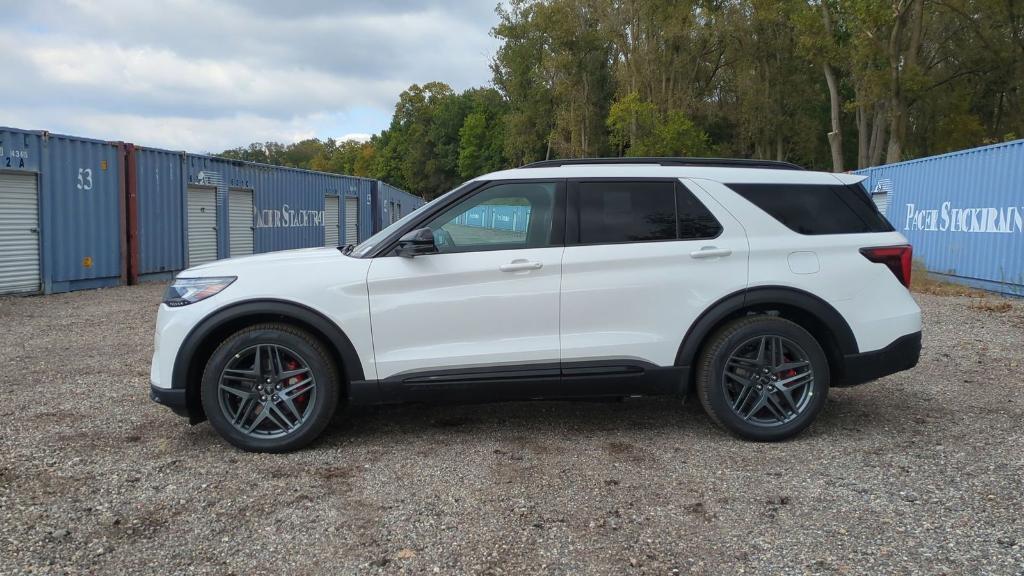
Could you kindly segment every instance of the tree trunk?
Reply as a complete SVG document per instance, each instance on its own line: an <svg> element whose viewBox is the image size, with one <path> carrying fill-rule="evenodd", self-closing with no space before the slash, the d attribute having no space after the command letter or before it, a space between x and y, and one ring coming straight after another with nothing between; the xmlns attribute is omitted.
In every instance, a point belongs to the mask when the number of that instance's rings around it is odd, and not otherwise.
<svg viewBox="0 0 1024 576"><path fill-rule="evenodd" d="M902 149L902 128L905 124L901 91L901 50L900 50L904 19L902 14L897 12L890 35L888 46L888 52L890 67L889 90L889 139L886 157L886 163L894 163L900 161Z"/></svg>
<svg viewBox="0 0 1024 576"><path fill-rule="evenodd" d="M872 132L870 148L869 166L878 166L881 162L886 126L885 120L886 116L886 108L884 102L880 102L875 104L875 113L872 125Z"/></svg>
<svg viewBox="0 0 1024 576"><path fill-rule="evenodd" d="M832 156L833 172L840 172L844 171L843 164L841 118L841 110L842 104L837 81L832 65L826 57L823 67L829 92L831 113L831 131L827 134ZM834 33L827 0L822 0L821 7L825 32L831 44L834 38Z"/></svg>
<svg viewBox="0 0 1024 576"><path fill-rule="evenodd" d="M858 147L858 168L862 169L868 167L870 155L870 120L865 105L861 102L857 107L856 115L857 125Z"/></svg>
<svg viewBox="0 0 1024 576"><path fill-rule="evenodd" d="M923 30L923 0L910 0L902 9L896 8L895 19L889 41L890 77L890 125L889 142L886 159L887 163L899 162L902 158L902 150L906 132L907 116L906 103L902 89L902 76L903 68L916 68ZM902 48L902 41L908 18L911 22L910 40L905 55Z"/></svg>
<svg viewBox="0 0 1024 576"><path fill-rule="evenodd" d="M842 139L841 120L840 116L841 110L841 98L839 92L837 80L830 64L826 62L824 65L824 70L830 96L831 116L831 121L832 131L827 134L832 156L833 172L844 172L843 163Z"/></svg>

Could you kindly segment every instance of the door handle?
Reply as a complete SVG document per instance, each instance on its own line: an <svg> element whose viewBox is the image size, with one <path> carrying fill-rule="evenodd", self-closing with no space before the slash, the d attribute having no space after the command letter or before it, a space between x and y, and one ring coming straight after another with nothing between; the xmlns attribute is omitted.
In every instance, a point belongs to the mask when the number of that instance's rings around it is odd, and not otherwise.
<svg viewBox="0 0 1024 576"><path fill-rule="evenodd" d="M499 269L504 272L514 272L519 271L534 270L542 268L543 263L524 259L516 259L508 263L500 265Z"/></svg>
<svg viewBox="0 0 1024 576"><path fill-rule="evenodd" d="M714 246L705 246L699 250L691 252L690 255L692 258L699 259L725 257L732 254L732 249L721 249Z"/></svg>

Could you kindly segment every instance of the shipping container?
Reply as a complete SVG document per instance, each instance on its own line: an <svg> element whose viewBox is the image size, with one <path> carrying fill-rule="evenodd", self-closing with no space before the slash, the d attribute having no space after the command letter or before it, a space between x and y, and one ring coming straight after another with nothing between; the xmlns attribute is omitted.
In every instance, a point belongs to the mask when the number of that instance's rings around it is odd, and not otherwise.
<svg viewBox="0 0 1024 576"><path fill-rule="evenodd" d="M327 225L344 221L342 213L325 215L328 206L343 211L339 198L351 198L364 207L362 218L355 221L355 237L362 238L371 234L370 194L373 180L226 159L208 156L140 147L133 150L135 202L134 229L129 228L129 237L139 262L133 261L133 281L168 277L184 268L219 259L287 249L324 246L336 240L338 231L327 231Z"/></svg>
<svg viewBox="0 0 1024 576"><path fill-rule="evenodd" d="M425 201L420 197L416 196L383 182L377 181L376 185L377 189L375 196L378 203L376 212L377 216L374 229L378 231L397 221L406 215L423 205Z"/></svg>
<svg viewBox="0 0 1024 576"><path fill-rule="evenodd" d="M125 280L126 271L124 227L124 187L123 169L124 145L39 131L0 128L0 293L49 293L117 285Z"/></svg>
<svg viewBox="0 0 1024 576"><path fill-rule="evenodd" d="M951 281L1006 294L1024 296L1024 139L857 171L868 178L865 184L873 199L898 231L904 234L913 246L915 259L921 260L929 271Z"/></svg>
<svg viewBox="0 0 1024 576"><path fill-rule="evenodd" d="M148 280L166 280L185 268L213 260L287 249L359 243L387 223L422 205L424 200L376 180L232 160L202 155L11 128L0 128L0 294L59 292Z"/></svg>
<svg viewBox="0 0 1024 576"><path fill-rule="evenodd" d="M374 180L151 148L129 147L130 163L135 172L129 176L135 196L128 201L136 210L129 215L129 241L132 247L132 281L166 278L185 268L217 259L288 249L358 243L379 229L375 198L379 183ZM387 185L388 201L418 207L423 200Z"/></svg>

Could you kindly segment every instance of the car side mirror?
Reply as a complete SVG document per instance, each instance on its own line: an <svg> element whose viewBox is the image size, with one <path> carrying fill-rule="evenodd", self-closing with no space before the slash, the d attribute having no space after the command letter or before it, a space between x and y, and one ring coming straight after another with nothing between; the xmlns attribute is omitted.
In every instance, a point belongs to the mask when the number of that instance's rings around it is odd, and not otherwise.
<svg viewBox="0 0 1024 576"><path fill-rule="evenodd" d="M397 255L403 257L411 258L418 255L433 254L438 252L434 237L433 231L428 227L424 227L410 232L401 237L398 242L397 251Z"/></svg>

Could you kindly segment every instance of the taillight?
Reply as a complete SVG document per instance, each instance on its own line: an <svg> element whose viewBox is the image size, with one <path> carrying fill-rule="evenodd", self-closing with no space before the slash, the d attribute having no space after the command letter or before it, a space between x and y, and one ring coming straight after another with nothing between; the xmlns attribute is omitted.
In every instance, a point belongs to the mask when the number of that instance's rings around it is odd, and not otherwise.
<svg viewBox="0 0 1024 576"><path fill-rule="evenodd" d="M912 248L909 244L900 246L879 247L867 248L861 248L860 251L869 261L886 265L903 285L908 288L910 287L911 278L912 256Z"/></svg>

